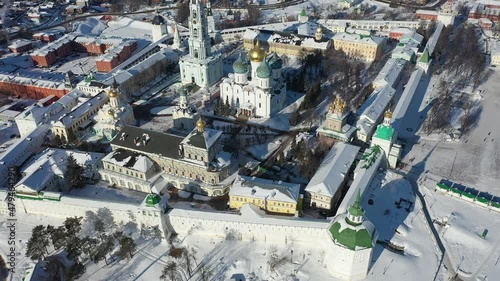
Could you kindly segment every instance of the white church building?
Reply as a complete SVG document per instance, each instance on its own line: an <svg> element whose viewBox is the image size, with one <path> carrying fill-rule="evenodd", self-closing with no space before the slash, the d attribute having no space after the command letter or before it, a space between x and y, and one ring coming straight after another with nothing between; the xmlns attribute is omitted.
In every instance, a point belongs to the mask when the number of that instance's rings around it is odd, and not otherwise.
<svg viewBox="0 0 500 281"><path fill-rule="evenodd" d="M220 54L213 55L211 49L211 38L209 34L207 16L207 12L203 1L199 0L191 0L189 6L190 10L189 23L189 54L180 59L180 73L182 84L195 84L201 87L209 86L220 80L223 75L223 69L222 58Z"/></svg>
<svg viewBox="0 0 500 281"><path fill-rule="evenodd" d="M248 53L248 57L250 61L250 67L240 54L239 58L233 63L233 69L234 73L230 73L227 78L223 79L221 86L221 101L229 104L237 110L237 115L241 114L250 117L258 117L269 118L284 108L286 96L286 81L282 74L283 60L275 53L267 56L265 51L261 48L258 40L253 48Z"/></svg>

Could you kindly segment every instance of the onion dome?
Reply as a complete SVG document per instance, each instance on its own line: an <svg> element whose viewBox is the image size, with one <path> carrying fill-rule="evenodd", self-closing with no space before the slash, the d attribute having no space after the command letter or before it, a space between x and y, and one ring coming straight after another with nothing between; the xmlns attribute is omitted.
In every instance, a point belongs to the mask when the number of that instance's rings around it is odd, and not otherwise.
<svg viewBox="0 0 500 281"><path fill-rule="evenodd" d="M266 55L266 52L260 47L260 43L257 39L257 41L252 49L249 51L248 56L251 62L261 62L265 59Z"/></svg>
<svg viewBox="0 0 500 281"><path fill-rule="evenodd" d="M119 94L118 87L118 85L115 78L113 82L113 83L110 88L107 92L108 97L112 98L116 98Z"/></svg>
<svg viewBox="0 0 500 281"><path fill-rule="evenodd" d="M196 126L199 132L203 132L205 127L205 123L202 119L200 114L198 121L196 122Z"/></svg>
<svg viewBox="0 0 500 281"><path fill-rule="evenodd" d="M115 113L113 109L109 109L107 113L109 114L107 115L114 116Z"/></svg>
<svg viewBox="0 0 500 281"><path fill-rule="evenodd" d="M158 10L157 9L155 17L153 18L152 23L154 25L160 25L165 24L165 19L160 15Z"/></svg>
<svg viewBox="0 0 500 281"><path fill-rule="evenodd" d="M146 206L150 207L155 205L161 202L161 198L158 194L154 193L149 193L147 197L145 202Z"/></svg>
<svg viewBox="0 0 500 281"><path fill-rule="evenodd" d="M115 89L109 89L107 93L108 97L112 98L116 98L118 95L118 91Z"/></svg>
<svg viewBox="0 0 500 281"><path fill-rule="evenodd" d="M283 64L283 60L275 53L274 52L272 56L269 60L268 63L272 69L278 69L282 68Z"/></svg>
<svg viewBox="0 0 500 281"><path fill-rule="evenodd" d="M256 71L257 77L262 78L270 78L271 76L271 70L267 62L263 61L258 67Z"/></svg>
<svg viewBox="0 0 500 281"><path fill-rule="evenodd" d="M233 64L233 69L234 73L243 74L248 72L248 66L244 61L242 58L241 52L238 58Z"/></svg>
<svg viewBox="0 0 500 281"><path fill-rule="evenodd" d="M392 113L390 109L389 109L385 112L384 117L384 118L391 119L392 117Z"/></svg>

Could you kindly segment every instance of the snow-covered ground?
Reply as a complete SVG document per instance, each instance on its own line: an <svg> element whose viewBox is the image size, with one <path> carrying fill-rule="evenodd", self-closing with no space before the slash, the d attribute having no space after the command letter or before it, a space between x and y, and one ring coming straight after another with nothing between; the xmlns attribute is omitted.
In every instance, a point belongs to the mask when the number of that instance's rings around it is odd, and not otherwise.
<svg viewBox="0 0 500 281"><path fill-rule="evenodd" d="M450 257L455 269L459 268L460 275L467 278L463 280L496 280L500 273L500 265L498 265L500 249L500 238L497 233L500 233L500 213L490 211L486 208L443 193L434 191L435 185L433 181L429 180L423 182L421 188L433 219L448 222L446 227L442 227L436 224L435 225L445 245L447 252ZM489 231L485 239L480 237L485 229Z"/></svg>
<svg viewBox="0 0 500 281"><path fill-rule="evenodd" d="M422 210L422 206L415 196L408 181L393 173L387 173L387 175L379 174L365 192L362 205L365 210L365 215L375 226L379 234L378 241L390 241L396 245L404 247L404 255L395 253L385 249L380 244L375 247L373 259L375 262L369 273L368 280L396 280L402 277L406 280L432 280L438 269L438 249L434 243L433 237L426 225ZM396 202L401 202L398 208ZM415 203L411 207L409 202ZM368 204L370 199L373 205ZM409 212L405 209L409 207Z"/></svg>
<svg viewBox="0 0 500 281"><path fill-rule="evenodd" d="M500 116L500 94L498 90L500 86L500 72L491 71L488 80L479 88L484 89L483 98L479 102L482 108L477 126L467 135L463 136L459 142L448 142L444 141L443 135L427 135L419 132L419 137L414 140L419 142L413 146L402 161L409 163L409 159L414 159L411 163L419 166L413 169L415 173L426 171L442 178L461 183L479 190L500 196L500 187L498 183L500 179L499 171L500 167L500 127L496 123ZM415 130L419 129L420 116L427 111L424 98L421 109L417 113L405 118L415 120L409 127ZM412 102L411 107L418 106Z"/></svg>
<svg viewBox="0 0 500 281"><path fill-rule="evenodd" d="M247 149L252 155L259 159L263 160L268 158L275 150L279 148L282 142L280 138L278 138L271 142L266 144L262 144L251 146Z"/></svg>

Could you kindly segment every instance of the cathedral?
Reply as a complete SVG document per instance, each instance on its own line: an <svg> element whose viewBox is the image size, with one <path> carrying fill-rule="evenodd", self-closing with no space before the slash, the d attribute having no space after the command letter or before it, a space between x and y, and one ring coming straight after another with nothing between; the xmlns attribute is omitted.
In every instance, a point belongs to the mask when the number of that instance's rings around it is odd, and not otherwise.
<svg viewBox="0 0 500 281"><path fill-rule="evenodd" d="M109 140L113 139L117 132L121 130L126 125L135 125L136 121L134 115L132 107L127 103L122 101L120 97L120 93L118 89L118 85L115 79L107 93L109 100L100 110L97 117L97 124L93 127L96 134L104 139Z"/></svg>
<svg viewBox="0 0 500 281"><path fill-rule="evenodd" d="M349 142L351 139L356 129L356 128L346 123L348 114L349 114L348 105L346 101L339 97L337 97L333 103L329 107L324 123L317 129L318 135L340 140L344 142Z"/></svg>
<svg viewBox="0 0 500 281"><path fill-rule="evenodd" d="M265 51L261 48L258 40L253 48L248 52L248 57L250 61L250 65L246 62L240 54L239 58L233 63L233 69L234 73L230 73L227 78L223 79L221 86L221 98L222 102L227 103L237 110L237 115L244 115L250 117L258 117L269 118L284 108L286 96L286 81L282 75L283 60L275 53L268 56Z"/></svg>
<svg viewBox="0 0 500 281"><path fill-rule="evenodd" d="M209 24L207 19L207 15L211 15L211 9L206 10L203 0L190 0L189 33L190 31L189 42L189 54L179 59L181 80L183 84L195 84L201 87L209 86L220 80L223 75L223 69L222 58L220 54L213 55L211 51L212 40L209 34Z"/></svg>

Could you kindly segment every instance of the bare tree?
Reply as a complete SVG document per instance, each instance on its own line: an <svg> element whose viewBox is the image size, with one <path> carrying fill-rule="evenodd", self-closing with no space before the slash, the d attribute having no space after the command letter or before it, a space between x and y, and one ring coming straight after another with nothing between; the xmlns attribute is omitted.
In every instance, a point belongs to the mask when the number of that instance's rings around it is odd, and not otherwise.
<svg viewBox="0 0 500 281"><path fill-rule="evenodd" d="M249 6L247 9L247 24L249 25L253 25L257 24L261 16L261 9L256 6Z"/></svg>
<svg viewBox="0 0 500 281"><path fill-rule="evenodd" d="M280 255L278 252L276 247L273 246L269 248L268 255L269 253L267 263L270 268L270 270L274 272L276 269L286 264L290 259L285 255Z"/></svg>
<svg viewBox="0 0 500 281"><path fill-rule="evenodd" d="M178 10L177 8L177 13L175 18L176 22L181 23L182 23L186 22L189 16L189 1L185 1L181 3L179 3L177 4Z"/></svg>

